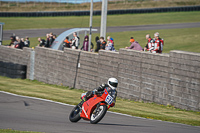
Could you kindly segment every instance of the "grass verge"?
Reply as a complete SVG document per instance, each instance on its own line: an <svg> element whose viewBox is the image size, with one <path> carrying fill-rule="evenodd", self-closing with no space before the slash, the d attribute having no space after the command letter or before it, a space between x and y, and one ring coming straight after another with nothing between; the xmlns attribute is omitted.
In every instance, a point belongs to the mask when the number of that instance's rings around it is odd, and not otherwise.
<svg viewBox="0 0 200 133"><path fill-rule="evenodd" d="M119 98L117 98L116 108L111 108L110 111L123 113L128 114L134 116L142 117L146 118L173 122L186 124L196 126L200 126L200 112L190 111L189 111L178 109L172 106L168 106L160 105L153 103L146 103L134 101L127 100ZM16 79L12 79L4 77L0 77L0 90L22 95L37 97L65 103L72 104L76 104L80 102L80 96L82 92L85 92L82 90L74 89L62 86L52 85L46 84L41 82L35 81Z"/></svg>
<svg viewBox="0 0 200 133"><path fill-rule="evenodd" d="M121 48L123 48L130 45L129 42L130 37L132 36L136 39L135 40L139 42L142 47L143 47L146 45L147 41L145 37L146 34L150 34L152 37L154 33L158 31L159 32L161 37L164 38L165 45L164 46L164 53L168 53L172 50L181 50L185 51L196 52L200 53L200 47L199 43L200 33L199 34L200 28L185 28L183 29L173 29L157 30L139 31L119 32L112 33L108 33L106 34L114 38L115 46L115 47L118 51ZM31 47L35 47L38 43L37 38L31 38L30 37ZM94 42L96 36L98 36L100 35L96 33L92 35L92 42L96 45ZM10 43L10 40L7 40L3 41L4 46L5 45ZM45 40L45 36L40 38L44 38ZM81 44L82 46L82 41Z"/></svg>
<svg viewBox="0 0 200 133"><path fill-rule="evenodd" d="M179 23L200 22L200 11L195 11L193 12L179 12L163 13L135 14L115 15L108 15L107 20L107 26L122 26L137 25L141 25L162 24ZM59 28L67 28L88 27L89 23L89 16L65 16L63 17L1 17L1 22L5 22L4 29L4 30L25 29L30 29ZM93 27L100 27L101 20L101 16L93 16Z"/></svg>
<svg viewBox="0 0 200 133"><path fill-rule="evenodd" d="M0 133L40 133L42 132L38 132L26 131L20 131L9 129L0 129Z"/></svg>

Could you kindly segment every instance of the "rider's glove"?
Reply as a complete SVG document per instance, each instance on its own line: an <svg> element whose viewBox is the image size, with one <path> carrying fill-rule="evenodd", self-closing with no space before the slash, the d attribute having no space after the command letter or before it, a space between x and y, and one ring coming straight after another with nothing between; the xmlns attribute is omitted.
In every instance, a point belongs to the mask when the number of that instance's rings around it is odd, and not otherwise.
<svg viewBox="0 0 200 133"><path fill-rule="evenodd" d="M99 86L98 91L103 91L105 88L105 84L103 84Z"/></svg>

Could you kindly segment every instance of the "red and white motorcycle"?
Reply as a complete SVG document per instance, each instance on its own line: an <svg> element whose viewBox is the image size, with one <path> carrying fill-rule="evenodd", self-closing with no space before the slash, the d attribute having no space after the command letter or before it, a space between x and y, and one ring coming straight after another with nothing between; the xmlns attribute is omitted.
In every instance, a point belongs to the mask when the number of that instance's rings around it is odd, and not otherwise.
<svg viewBox="0 0 200 133"><path fill-rule="evenodd" d="M69 120L72 122L78 122L81 118L85 120L90 121L91 124L95 124L99 122L105 115L107 111L109 108L114 106L115 104L116 90L114 90L108 87L107 86L102 94L95 94L89 99L82 104L82 107L79 106L79 104L74 107L69 116ZM84 96L81 98L83 99ZM82 94L83 96L84 94L84 93Z"/></svg>

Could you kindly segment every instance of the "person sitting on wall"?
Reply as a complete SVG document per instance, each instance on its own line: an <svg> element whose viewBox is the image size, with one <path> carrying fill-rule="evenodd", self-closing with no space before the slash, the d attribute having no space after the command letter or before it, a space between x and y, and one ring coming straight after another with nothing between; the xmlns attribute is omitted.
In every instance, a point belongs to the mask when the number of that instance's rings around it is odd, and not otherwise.
<svg viewBox="0 0 200 133"><path fill-rule="evenodd" d="M45 46L46 43L44 39L38 38L39 43L38 46L42 47L46 47Z"/></svg>
<svg viewBox="0 0 200 133"><path fill-rule="evenodd" d="M134 50L143 51L143 49L137 41L136 42L132 36L130 39L131 46L129 47L125 47L125 49L130 49Z"/></svg>

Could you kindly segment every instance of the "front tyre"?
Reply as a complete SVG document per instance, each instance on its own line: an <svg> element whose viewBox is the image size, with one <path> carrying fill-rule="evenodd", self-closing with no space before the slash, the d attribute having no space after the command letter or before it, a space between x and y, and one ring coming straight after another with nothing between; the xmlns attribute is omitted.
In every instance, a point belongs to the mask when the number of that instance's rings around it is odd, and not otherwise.
<svg viewBox="0 0 200 133"><path fill-rule="evenodd" d="M72 122L77 122L81 119L80 115L81 111L81 109L78 105L74 107L69 116L69 120Z"/></svg>
<svg viewBox="0 0 200 133"><path fill-rule="evenodd" d="M93 110L95 111L93 111L90 119L90 123L93 124L97 124L105 115L107 111L107 106L105 105L101 105L97 108Z"/></svg>

